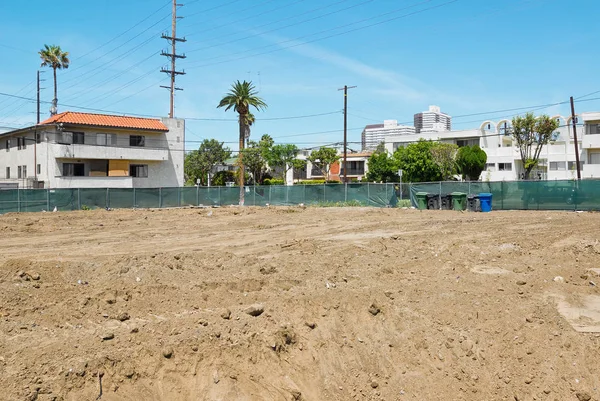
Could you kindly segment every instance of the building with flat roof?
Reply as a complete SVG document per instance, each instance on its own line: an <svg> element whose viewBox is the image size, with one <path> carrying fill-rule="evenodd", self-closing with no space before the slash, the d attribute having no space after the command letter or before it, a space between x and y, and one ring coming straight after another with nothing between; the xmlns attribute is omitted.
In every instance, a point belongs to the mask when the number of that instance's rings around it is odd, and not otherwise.
<svg viewBox="0 0 600 401"><path fill-rule="evenodd" d="M37 125L6 132L0 134L0 183L7 185L17 184L19 188L127 188L178 187L184 185L184 146L185 120L165 118L157 119L73 112L65 112L53 116Z"/></svg>
<svg viewBox="0 0 600 401"><path fill-rule="evenodd" d="M414 127L416 133L428 132L451 131L452 125L452 120L451 116L441 112L440 107L432 105L433 106L429 106L429 110L414 115Z"/></svg>
<svg viewBox="0 0 600 401"><path fill-rule="evenodd" d="M411 134L415 134L415 129L414 127L398 124L397 120L385 120L383 124L377 124L367 125L363 131L361 136L362 148L363 151L375 150L379 144L385 142L389 136Z"/></svg>

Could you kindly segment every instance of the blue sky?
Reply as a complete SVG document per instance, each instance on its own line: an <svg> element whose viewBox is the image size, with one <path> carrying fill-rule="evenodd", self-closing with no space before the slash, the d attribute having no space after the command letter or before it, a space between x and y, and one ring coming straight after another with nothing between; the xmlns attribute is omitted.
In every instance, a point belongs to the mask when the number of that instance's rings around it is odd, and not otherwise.
<svg viewBox="0 0 600 401"><path fill-rule="evenodd" d="M210 119L236 119L234 114L215 108L234 80L253 80L269 108L259 114L251 135L256 138L267 132L280 143L297 143L301 148L342 141L343 97L338 88L351 84L348 119L350 148L359 149L361 127L388 119L412 123L413 114L427 109L432 103L454 117L455 129L475 128L486 119L498 120L516 113L493 111L564 102L599 90L597 44L599 29L596 22L600 4L593 0L354 0L182 0L177 34L188 39L178 49L188 57L177 64L188 73L176 83L185 90L176 96L176 116L188 118L187 149L194 149L203 138L217 138L236 150L238 133L235 121L215 121ZM0 64L0 92L35 99L35 75L40 63L37 51L45 44L57 44L70 53L72 67L59 73L59 111L79 110L71 106L158 116L167 115L169 106L168 91L158 87L169 79L158 71L168 60L158 54L168 46L159 34L170 31L170 0L40 1L0 1L0 48L5 56ZM20 127L35 121L35 103L0 95L0 126ZM600 111L599 93L578 100L577 111ZM49 69L44 75L42 101L52 100L52 75ZM537 113L568 114L568 104L538 109ZM42 119L48 116L48 104L42 104ZM278 118L325 114L307 118L283 119Z"/></svg>

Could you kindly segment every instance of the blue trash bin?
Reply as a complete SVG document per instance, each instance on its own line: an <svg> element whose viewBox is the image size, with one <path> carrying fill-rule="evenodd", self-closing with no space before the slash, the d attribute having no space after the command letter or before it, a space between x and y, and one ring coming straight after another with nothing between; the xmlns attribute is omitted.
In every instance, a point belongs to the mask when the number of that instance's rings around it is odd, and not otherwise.
<svg viewBox="0 0 600 401"><path fill-rule="evenodd" d="M482 212L491 212L492 210L492 194L490 193L480 193L479 196L480 203L480 207Z"/></svg>

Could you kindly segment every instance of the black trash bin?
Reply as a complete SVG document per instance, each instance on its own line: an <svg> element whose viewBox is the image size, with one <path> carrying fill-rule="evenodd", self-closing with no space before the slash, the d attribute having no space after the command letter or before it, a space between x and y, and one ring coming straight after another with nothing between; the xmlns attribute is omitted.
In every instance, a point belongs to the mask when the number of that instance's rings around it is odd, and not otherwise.
<svg viewBox="0 0 600 401"><path fill-rule="evenodd" d="M452 195L450 194L445 194L441 196L441 209L444 210L452 210Z"/></svg>
<svg viewBox="0 0 600 401"><path fill-rule="evenodd" d="M429 194L428 192L427 197L427 209L434 210L438 210L440 207L439 195L437 194Z"/></svg>
<svg viewBox="0 0 600 401"><path fill-rule="evenodd" d="M476 212L480 211L479 201L479 197L476 195L471 194L467 196L467 210L471 212Z"/></svg>

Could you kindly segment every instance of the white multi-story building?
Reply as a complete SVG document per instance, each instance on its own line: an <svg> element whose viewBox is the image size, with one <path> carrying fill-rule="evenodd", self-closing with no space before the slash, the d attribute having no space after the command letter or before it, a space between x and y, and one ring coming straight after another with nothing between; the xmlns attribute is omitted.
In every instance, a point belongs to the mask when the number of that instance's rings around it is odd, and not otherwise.
<svg viewBox="0 0 600 401"><path fill-rule="evenodd" d="M397 120L385 120L383 124L375 124L366 126L362 133L362 151L374 150L380 143L385 142L388 137L396 135L414 134L416 132L414 127L398 124Z"/></svg>
<svg viewBox="0 0 600 401"><path fill-rule="evenodd" d="M414 125L416 133L427 132L450 131L452 127L451 123L452 119L451 116L441 112L440 107L432 105L433 106L429 106L429 110L414 115Z"/></svg>
<svg viewBox="0 0 600 401"><path fill-rule="evenodd" d="M486 181L517 180L522 179L524 170L519 151L511 136L507 134L511 124L510 120L502 120L496 123L489 121L484 121L478 129L455 131L431 132L423 132L411 135L397 135L386 138L386 150L391 153L399 147L424 139L456 144L460 147L467 145L478 145L487 153L487 162L486 169L479 178ZM539 160L539 164L531 174L530 179L544 179L551 180L576 178L576 168L575 145L572 124L572 119L557 115L553 117L561 124L555 134L555 140L543 148ZM600 112L583 113L578 116L578 146L582 178L600 178Z"/></svg>
<svg viewBox="0 0 600 401"><path fill-rule="evenodd" d="M22 188L138 188L184 186L184 142L185 124L184 120L167 118L155 119L71 112L65 112L56 115L37 125L0 134L0 183L7 185L17 185Z"/></svg>

